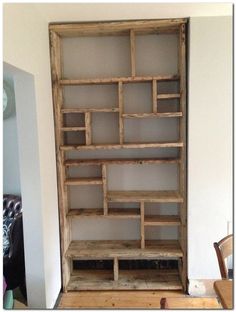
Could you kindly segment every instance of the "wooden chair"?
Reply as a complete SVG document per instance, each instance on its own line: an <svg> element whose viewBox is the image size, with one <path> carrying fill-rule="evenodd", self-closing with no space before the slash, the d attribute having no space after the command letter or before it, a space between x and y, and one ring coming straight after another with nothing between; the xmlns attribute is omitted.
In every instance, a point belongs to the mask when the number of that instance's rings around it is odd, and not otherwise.
<svg viewBox="0 0 236 312"><path fill-rule="evenodd" d="M228 270L225 259L226 260L231 254L232 256L233 240L233 236L234 235L230 234L218 242L216 242L214 243L214 247L216 251L218 261L221 275L222 279L228 279Z"/></svg>

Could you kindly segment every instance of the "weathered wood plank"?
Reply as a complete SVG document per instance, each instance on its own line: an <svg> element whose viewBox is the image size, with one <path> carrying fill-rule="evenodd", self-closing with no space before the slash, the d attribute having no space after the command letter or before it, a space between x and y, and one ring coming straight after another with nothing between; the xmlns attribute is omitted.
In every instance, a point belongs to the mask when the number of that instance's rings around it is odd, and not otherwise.
<svg viewBox="0 0 236 312"><path fill-rule="evenodd" d="M86 138L86 145L90 145L92 144L92 140L91 125L91 114L90 112L86 112L85 115L85 126L86 130L85 134Z"/></svg>
<svg viewBox="0 0 236 312"><path fill-rule="evenodd" d="M174 117L172 118L178 117L182 117L182 112L167 112L165 113L133 113L123 114L122 117L125 118L169 118Z"/></svg>
<svg viewBox="0 0 236 312"><path fill-rule="evenodd" d="M144 225L147 226L168 226L181 225L181 222L179 216L171 215L146 215L144 221Z"/></svg>
<svg viewBox="0 0 236 312"><path fill-rule="evenodd" d="M152 84L152 97L153 113L156 114L157 112L157 80L155 79L153 79Z"/></svg>
<svg viewBox="0 0 236 312"><path fill-rule="evenodd" d="M170 93L172 94L159 94L157 95L157 99L160 99L158 100L163 99L175 99L180 98L180 94L174 94Z"/></svg>
<svg viewBox="0 0 236 312"><path fill-rule="evenodd" d="M176 259L181 258L183 254L178 241L176 240L146 240L145 249L140 249L140 240L129 240L121 241L117 240L103 241L72 241L66 253L67 257L71 257L73 259L112 259L117 256L120 259Z"/></svg>
<svg viewBox="0 0 236 312"><path fill-rule="evenodd" d="M51 64L52 84L53 98L54 118L56 149L57 172L58 192L59 215L60 227L60 240L61 252L62 274L62 281L63 291L66 291L70 276L70 260L65 257L65 253L70 243L71 237L70 221L67 220L66 215L68 209L67 200L67 189L64 184L66 176L66 171L63 165L64 161L64 152L60 150L60 146L64 144L64 139L63 132L60 130L63 126L63 121L62 116L60 111L62 106L63 100L63 96L62 89L59 83L62 76L61 55L61 43L60 38L54 31L50 31L50 56Z"/></svg>
<svg viewBox="0 0 236 312"><path fill-rule="evenodd" d="M141 308L145 310L148 309L160 309L160 299L164 297L181 297L185 296L182 290L158 290L160 291L152 290L130 290L122 291L124 290L102 291L90 291L71 291L66 294L62 294L58 307L58 308L63 309L86 309L90 308L97 309L104 309L106 308L111 309L115 309L119 308L128 309Z"/></svg>
<svg viewBox="0 0 236 312"><path fill-rule="evenodd" d="M107 193L107 169L105 164L102 164L102 176L103 192L103 205L104 215L107 215L108 214L108 210Z"/></svg>
<svg viewBox="0 0 236 312"><path fill-rule="evenodd" d="M90 217L94 218L95 217L101 218L122 219L129 219L127 218L134 219L140 219L140 210L135 208L109 208L108 214L104 216L104 209L102 208L79 208L75 209L70 209L67 215L67 216L73 218L77 218Z"/></svg>
<svg viewBox="0 0 236 312"><path fill-rule="evenodd" d="M87 129L84 127L62 127L61 130L65 132L73 132L80 131L84 131Z"/></svg>
<svg viewBox="0 0 236 312"><path fill-rule="evenodd" d="M127 83L133 83L138 82L136 83L143 82L150 82L154 80L159 81L174 81L179 80L179 75L158 75L160 76L156 76L128 77L122 77L102 78L81 79L61 79L60 81L60 85L64 86L69 85L83 85L102 84L116 84L120 82Z"/></svg>
<svg viewBox="0 0 236 312"><path fill-rule="evenodd" d="M177 158L117 158L110 158L108 159L69 159L65 160L64 165L67 166L72 166L91 165L112 164L163 164L168 163L170 164L179 163L179 159Z"/></svg>
<svg viewBox="0 0 236 312"><path fill-rule="evenodd" d="M217 299L218 298L213 298L205 297L207 298L202 297L196 298L198 297L192 298L194 297L176 298L172 298L168 296L169 297L163 298L161 300L161 309L172 309L176 310L181 309L181 310L194 309L202 310L203 309L211 309L209 310L216 309L222 309L222 307L219 303Z"/></svg>
<svg viewBox="0 0 236 312"><path fill-rule="evenodd" d="M123 144L124 142L124 121L122 117L123 111L124 110L123 103L123 84L124 83L120 82L118 84L118 94L119 112L119 138L120 144Z"/></svg>
<svg viewBox="0 0 236 312"><path fill-rule="evenodd" d="M184 255L182 261L182 271L181 278L185 291L187 288L187 213L186 190L187 192L186 185L186 28L185 24L181 24L179 31L179 64L180 86L180 109L183 113L183 117L180 121L179 132L179 139L184 142L184 146L182 150L180 150L180 157L181 161L179 165L179 188L182 195L183 193L183 202L180 206L180 216L182 225L179 231L179 239L181 246Z"/></svg>
<svg viewBox="0 0 236 312"><path fill-rule="evenodd" d="M105 22L83 23L53 23L49 24L49 29L54 31L61 36L80 36L87 35L85 36L94 35L100 35L104 34L109 35L115 35L128 34L131 28L135 31L145 33L145 29L149 33L151 30L161 32L161 30L165 31L174 29L183 23L187 23L187 19L181 19L170 19L148 20L131 21L113 22Z"/></svg>
<svg viewBox="0 0 236 312"><path fill-rule="evenodd" d="M65 181L65 185L99 185L103 184L103 182L101 178L67 178Z"/></svg>
<svg viewBox="0 0 236 312"><path fill-rule="evenodd" d="M146 290L150 289L159 290L181 290L182 286L179 279L178 273L176 271L168 272L172 270L162 272L162 270L119 270L119 279L116 281L113 280L113 276L112 271L95 270L95 272L88 270L84 271L80 270L75 273L71 278L68 286L68 290L107 290L118 289L122 290L135 289Z"/></svg>
<svg viewBox="0 0 236 312"><path fill-rule="evenodd" d="M135 32L132 28L130 31L130 46L131 62L131 73L132 77L135 77L136 75L136 68L135 59L136 55L135 42Z"/></svg>
<svg viewBox="0 0 236 312"><path fill-rule="evenodd" d="M113 267L114 281L118 281L119 277L119 262L117 257L114 258Z"/></svg>
<svg viewBox="0 0 236 312"><path fill-rule="evenodd" d="M102 113L119 112L119 108L63 108L62 107L61 112L65 114L72 113L83 113L90 112L90 113L94 112L98 113L100 112Z"/></svg>
<svg viewBox="0 0 236 312"><path fill-rule="evenodd" d="M141 232L141 249L144 249L145 247L145 232L144 221L145 209L144 202L141 202L140 205L141 220L140 224Z"/></svg>
<svg viewBox="0 0 236 312"><path fill-rule="evenodd" d="M108 201L115 202L142 202L140 201L147 202L172 202L179 203L183 202L183 198L181 194L177 191L111 191L107 192L107 197Z"/></svg>
<svg viewBox="0 0 236 312"><path fill-rule="evenodd" d="M121 149L140 148L166 148L183 147L184 143L182 142L157 142L153 143L135 143L115 144L109 144L89 145L64 145L60 146L60 149L65 151L74 150L87 150L106 149Z"/></svg>

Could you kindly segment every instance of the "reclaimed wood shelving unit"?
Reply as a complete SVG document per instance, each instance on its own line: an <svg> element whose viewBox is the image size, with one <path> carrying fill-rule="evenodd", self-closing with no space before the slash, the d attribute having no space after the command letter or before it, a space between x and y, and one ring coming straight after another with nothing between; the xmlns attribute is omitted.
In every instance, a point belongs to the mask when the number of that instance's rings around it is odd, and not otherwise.
<svg viewBox="0 0 236 312"><path fill-rule="evenodd" d="M171 19L169 20L156 20L90 23L54 23L49 25L52 79L58 180L59 206L61 240L62 282L64 291L76 290L117 289L173 289L187 289L187 242L186 171L186 23L187 19ZM122 76L87 78L65 77L63 73L62 41L66 38L93 37L99 36L128 36L130 44L130 76ZM111 165L137 165L141 166L149 164L158 166L175 164L178 169L178 188L174 190L153 190L151 184L149 190L110 190L108 174ZM178 39L177 73L173 75L160 73L153 75L140 75L137 68L136 37L150 34L161 35L175 34ZM137 219L140 225L140 240L73 240L71 231L72 221L89 219L98 218L106 220L112 220ZM129 119L138 120L145 119L168 120L173 118L178 120L178 140L168 141L159 140L148 142L134 142L126 141L125 130L125 121ZM110 108L105 105L101 108L73 106L64 105L64 87L97 86L101 85L112 85L117 87L117 106ZM152 149L171 149L175 147L178 151L177 157L105 158L71 158L67 156L68 151L80 153L86 151L91 154L95 151L115 150ZM127 112L124 108L124 87L130 83L135 84L144 83L149 84L151 89L151 111L141 112ZM89 185L100 186L103 197L103 208L70 208L68 186L79 187ZM117 114L118 124L118 143L96 143L93 139L93 114L103 114L109 118L110 114ZM124 270L120 265L121 261L138 260L176 260L178 264L178 269L170 270L158 270L148 269ZM178 238L174 240L163 239L149 240L145 235L145 230L150 227L171 227L178 226ZM161 214L148 215L145 211L147 203L175 203L178 207L178 214L169 215ZM86 270L74 269L73 262L82 260L107 261L112 262L112 268L101 270ZM101 176L77 177L72 177L67 173L74 168L79 168L93 166L100 168ZM179 90L172 92L159 92L159 84L176 82ZM112 208L110 203L137 203L139 208ZM176 110L160 109L162 101L177 102ZM66 135L72 134L82 138L78 143L70 143ZM66 120L69 115L79 122L70 124Z"/></svg>

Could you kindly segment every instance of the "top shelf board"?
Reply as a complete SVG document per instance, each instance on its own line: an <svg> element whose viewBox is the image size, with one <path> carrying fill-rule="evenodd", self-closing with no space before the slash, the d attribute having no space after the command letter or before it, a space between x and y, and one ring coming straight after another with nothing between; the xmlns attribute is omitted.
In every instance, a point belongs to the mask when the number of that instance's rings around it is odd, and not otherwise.
<svg viewBox="0 0 236 312"><path fill-rule="evenodd" d="M125 35L129 35L130 30L134 30L138 34L158 34L173 33L177 33L181 25L187 23L187 19L183 18L178 19L168 19L150 20L128 21L105 22L83 23L51 23L49 26L49 30L54 32L62 37L92 36Z"/></svg>
<svg viewBox="0 0 236 312"><path fill-rule="evenodd" d="M61 86L82 85L91 85L96 84L100 85L109 84L118 84L119 82L128 83L133 83L152 82L153 80L160 81L174 81L179 80L179 75L160 75L156 76L143 76L137 77L139 76L133 77L123 77L103 78L83 79L62 79L59 81Z"/></svg>

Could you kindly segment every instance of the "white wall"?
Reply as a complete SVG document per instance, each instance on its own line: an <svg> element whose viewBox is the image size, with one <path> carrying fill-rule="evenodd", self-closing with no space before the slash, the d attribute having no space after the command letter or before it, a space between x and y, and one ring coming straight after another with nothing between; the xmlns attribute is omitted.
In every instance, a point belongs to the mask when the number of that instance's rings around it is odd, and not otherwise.
<svg viewBox="0 0 236 312"><path fill-rule="evenodd" d="M60 270L58 224L55 159L53 120L50 72L48 30L48 23L54 21L71 21L112 20L199 16L222 16L232 15L232 4L192 4L188 3L178 4L141 4L129 4L4 4L4 46L3 55L4 61L30 73L34 76L39 159L41 198L39 221L42 225L37 229L38 239L42 239L44 258L44 275L38 278L39 282L45 284L45 301L43 297L39 305L50 308L54 304L60 288ZM220 126L212 122L216 136L227 135L221 141L222 145L216 151L214 158L219 152L222 156L220 164L217 162L217 168L220 166L221 182L221 192L219 192L219 184L216 185L217 193L221 198L215 196L215 183L220 180L212 179L208 185L209 193L201 192L201 210L205 205L205 201L212 206L205 208L209 210L208 218L201 218L201 229L209 229L216 222L219 227L218 213L224 214L224 210L218 206L220 200L227 205L227 197L231 198L229 187L230 183L228 174L231 151L225 144L230 140L229 130L231 114L230 110L226 108ZM202 160L202 152L190 147L190 157L189 161L190 175L190 182L201 184L202 179L195 170L191 172L191 156L198 167L204 166L209 154L212 161L212 152L205 143L205 156ZM199 117L195 113L195 109L203 104L198 102L199 93L190 91L190 100L191 106L196 105L190 112L189 117L194 124L189 133L193 146L197 146L198 139L195 135L199 132ZM201 244L202 238L197 231L193 209L198 209L190 197L189 206L189 223L195 226L189 228L189 235L197 248ZM195 275L195 267L198 268L199 256L195 259L190 251L189 275L193 278L209 278L209 273L196 271L198 275ZM209 26L212 32L208 33L205 27L201 34L209 44L213 35L215 43L219 34L210 27L211 23L208 18ZM195 68L190 69L190 79L202 80L196 68L200 64L194 64ZM204 19L197 19L193 26L197 35L197 28L204 24ZM222 90L226 83L220 79L213 91ZM32 307L37 307L37 293L31 292ZM208 82L204 84L204 93L211 101L212 91L206 87ZM193 33L191 44L197 46L200 38ZM202 118L201 128L208 128L209 119ZM217 239L224 231L220 232L214 227L213 240ZM30 274L36 275L32 262L29 268ZM219 55L219 47L211 53L214 57ZM195 193L195 187L193 183L189 191ZM210 163L206 170L214 171ZM29 229L33 229L33 224L28 223ZM226 107L230 105L228 98L228 102L224 101ZM205 262L206 258L203 254L204 267L206 267ZM194 201L200 199L193 195ZM219 25L225 22L220 19ZM211 275L215 275L215 267ZM213 116L218 118L213 111ZM213 207L217 206L217 212ZM217 101L216 105L222 104ZM211 264L208 271L211 271ZM208 64L204 64L206 69ZM222 131L226 127L226 132ZM209 245L205 247L209 250ZM213 262L213 253L211 257ZM30 247L26 245L26 249Z"/></svg>
<svg viewBox="0 0 236 312"><path fill-rule="evenodd" d="M190 20L189 64L189 85L188 152L189 156L188 169L188 235L189 245L188 249L189 267L189 279L209 279L220 278L216 255L212 244L227 235L227 222L232 220L232 101L232 19L228 17L197 17Z"/></svg>
<svg viewBox="0 0 236 312"><path fill-rule="evenodd" d="M10 117L3 120L3 194L11 194L20 195L21 191L20 182L19 161L18 148L17 129L15 107L14 108ZM11 88L14 94L14 82L12 77L5 67L3 70L4 76L4 80Z"/></svg>

